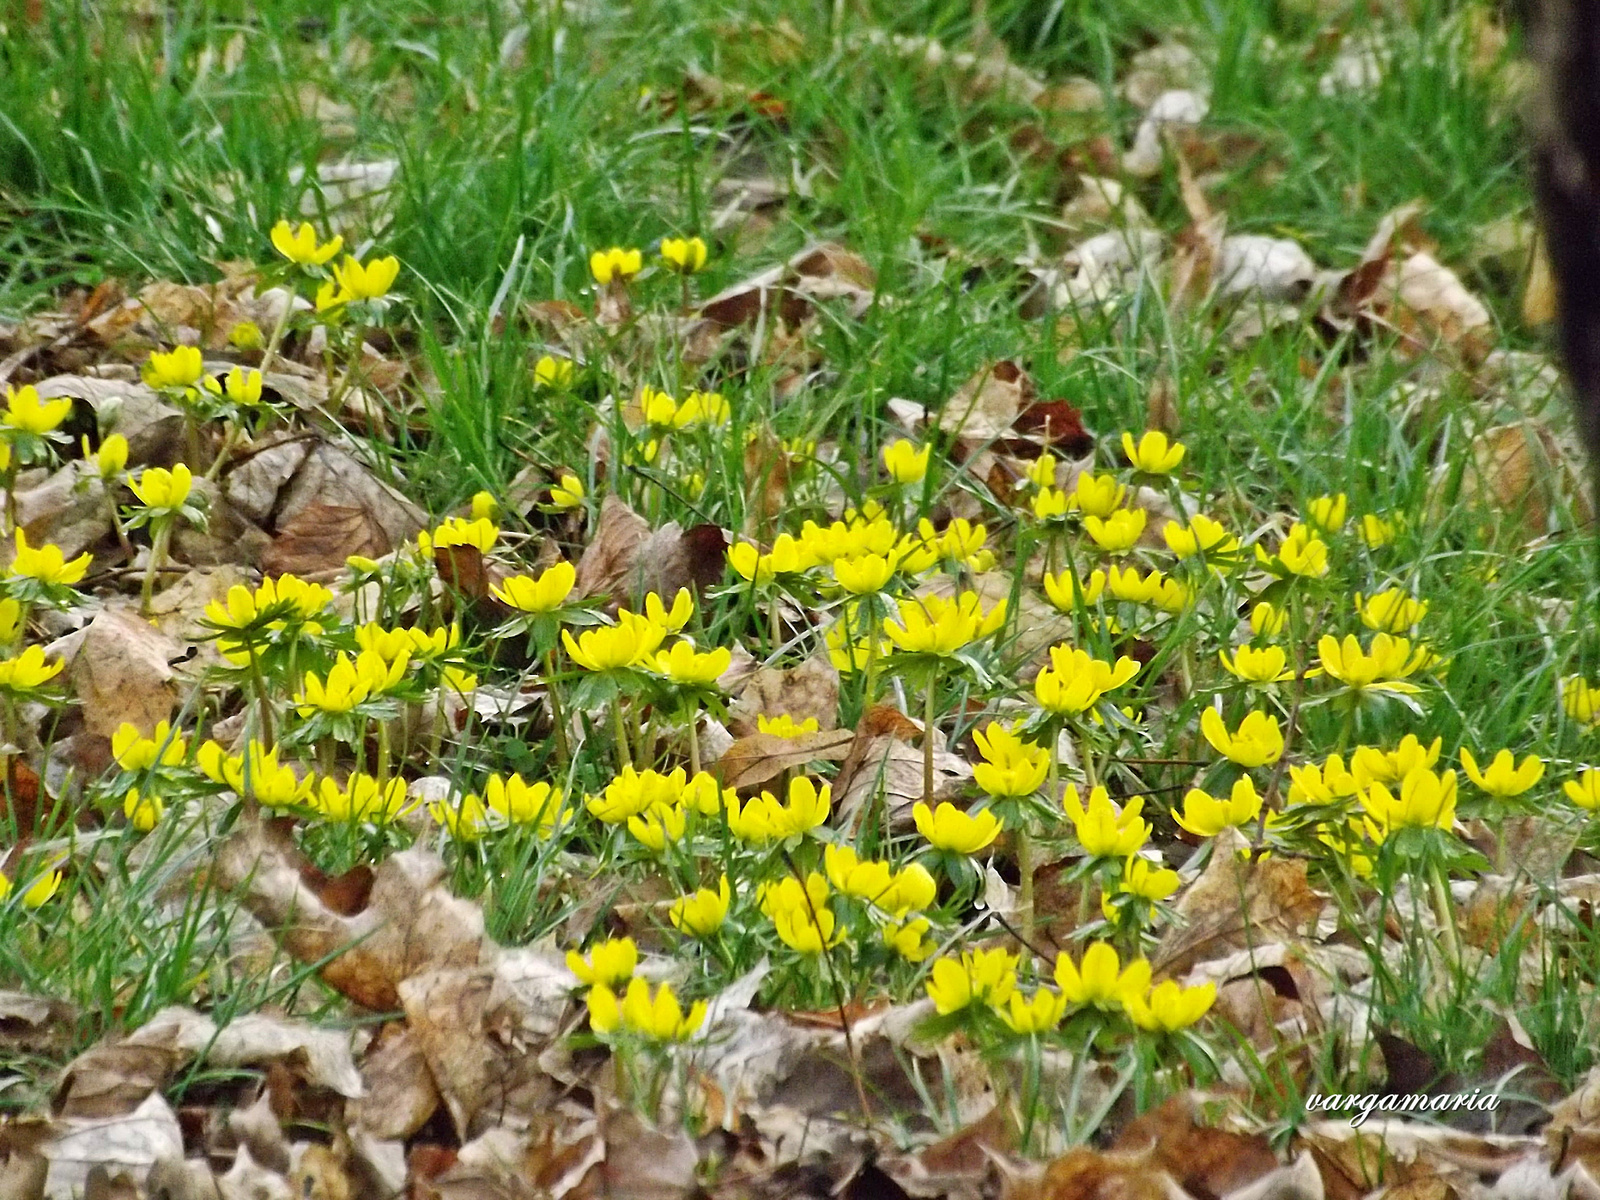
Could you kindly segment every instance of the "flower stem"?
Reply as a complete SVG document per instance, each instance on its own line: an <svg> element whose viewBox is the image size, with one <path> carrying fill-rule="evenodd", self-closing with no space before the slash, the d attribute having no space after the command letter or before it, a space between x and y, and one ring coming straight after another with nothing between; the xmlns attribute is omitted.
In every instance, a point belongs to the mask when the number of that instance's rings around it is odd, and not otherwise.
<svg viewBox="0 0 1600 1200"><path fill-rule="evenodd" d="M924 715L923 766L923 800L931 808L934 801L934 731L936 715L936 699L937 671L930 673L926 690Z"/></svg>
<svg viewBox="0 0 1600 1200"><path fill-rule="evenodd" d="M568 742L564 715L555 681L556 666L554 648L546 652L546 686L548 702L550 706L558 763L564 771L570 761L570 748Z"/></svg>
<svg viewBox="0 0 1600 1200"><path fill-rule="evenodd" d="M172 532L174 519L171 515L161 518L157 518L152 543L151 553L141 587L141 615L147 619L151 617L154 581L157 572L167 556L167 551Z"/></svg>
<svg viewBox="0 0 1600 1200"><path fill-rule="evenodd" d="M628 741L626 727L622 715L620 701L613 701L614 730L619 764L619 769L626 770L632 767L632 761Z"/></svg>
<svg viewBox="0 0 1600 1200"><path fill-rule="evenodd" d="M1436 916L1444 932L1446 950L1451 967L1458 967L1461 961L1461 948L1447 878L1442 862L1436 856L1431 863L1430 877Z"/></svg>

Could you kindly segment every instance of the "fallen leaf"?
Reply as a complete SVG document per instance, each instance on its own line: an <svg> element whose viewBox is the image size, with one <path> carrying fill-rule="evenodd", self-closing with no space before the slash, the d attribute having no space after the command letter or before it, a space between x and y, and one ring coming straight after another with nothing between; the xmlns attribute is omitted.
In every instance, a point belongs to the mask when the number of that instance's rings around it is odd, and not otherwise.
<svg viewBox="0 0 1600 1200"><path fill-rule="evenodd" d="M303 509L280 528L272 543L261 556L261 569L268 575L285 574L309 575L343 569L346 561L352 554L378 559L394 548L385 530L377 524L367 509L314 504Z"/></svg>
<svg viewBox="0 0 1600 1200"><path fill-rule="evenodd" d="M724 788L742 789L767 783L786 771L804 767L815 761L836 761L843 758L856 738L852 730L826 730L788 737L758 732L737 739L717 761L714 768Z"/></svg>
<svg viewBox="0 0 1600 1200"><path fill-rule="evenodd" d="M93 733L109 738L123 722L131 722L148 736L159 722L170 718L178 701L175 673L169 664L183 653L178 644L130 609L107 606L83 629L52 644L46 653L68 660L72 688L82 708L85 726Z"/></svg>
<svg viewBox="0 0 1600 1200"><path fill-rule="evenodd" d="M64 1118L56 1124L53 1137L39 1148L49 1165L44 1194L52 1200L78 1200L86 1189L90 1172L97 1166L109 1172L127 1172L141 1185L157 1160L183 1157L183 1136L175 1115L159 1094L151 1094L130 1113L104 1118Z"/></svg>

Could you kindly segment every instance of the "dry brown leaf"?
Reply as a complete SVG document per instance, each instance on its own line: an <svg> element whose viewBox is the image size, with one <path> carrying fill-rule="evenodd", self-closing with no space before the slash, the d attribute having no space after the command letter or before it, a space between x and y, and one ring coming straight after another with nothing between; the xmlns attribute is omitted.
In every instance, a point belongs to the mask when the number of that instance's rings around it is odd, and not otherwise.
<svg viewBox="0 0 1600 1200"><path fill-rule="evenodd" d="M924 798L924 752L922 746L922 726L888 705L874 707L853 732L854 738L833 785L835 811L839 825L854 825L871 807L868 802L881 795L889 822L900 826L909 823L912 805ZM934 761L934 801L957 799L963 786L972 776L972 768L964 759L945 750L942 737L936 734Z"/></svg>
<svg viewBox="0 0 1600 1200"><path fill-rule="evenodd" d="M357 555L375 559L387 554L393 547L386 533L366 509L315 504L303 509L280 528L272 543L261 555L261 569L268 575L285 574L310 575L343 569L348 558Z"/></svg>
<svg viewBox="0 0 1600 1200"><path fill-rule="evenodd" d="M1171 1179L1162 1171L1150 1165L1147 1155L1104 1153L1081 1146L1052 1161L1037 1178L1021 1180L1009 1190L1009 1200L1174 1200Z"/></svg>
<svg viewBox="0 0 1600 1200"><path fill-rule="evenodd" d="M1011 360L1000 360L981 369L951 396L939 414L938 428L966 445L969 452L985 444L1009 437L1020 412L1036 399L1036 390L1031 378L1019 364Z"/></svg>
<svg viewBox="0 0 1600 1200"><path fill-rule="evenodd" d="M1278 855L1256 859L1240 856L1249 845L1237 830L1228 830L1214 839L1207 867L1177 902L1176 911L1183 920L1166 933L1151 960L1157 974L1182 974L1201 959L1220 957L1248 946L1277 940L1293 942L1314 924L1326 901L1309 887L1306 861Z"/></svg>
<svg viewBox="0 0 1600 1200"><path fill-rule="evenodd" d="M1112 1144L1112 1150L1149 1157L1150 1166L1167 1171L1191 1195L1227 1196L1276 1171L1280 1165L1267 1140L1259 1135L1250 1136L1200 1124L1195 1096L1181 1092L1126 1125Z"/></svg>
<svg viewBox="0 0 1600 1200"><path fill-rule="evenodd" d="M437 857L415 848L387 858L376 871L369 907L351 918L331 910L302 878L289 855L259 823L245 822L217 850L213 881L224 890L239 892L246 907L275 933L286 950L301 962L327 961L320 974L328 984L362 1006L384 1012L399 1007L398 983L425 969L476 966L484 951L483 914L477 906L455 897L439 884L445 869Z"/></svg>
<svg viewBox="0 0 1600 1200"><path fill-rule="evenodd" d="M422 530L426 514L396 489L381 481L364 465L343 449L323 442L310 450L301 465L280 495L276 515L280 527L290 522L303 510L314 505L363 509L377 528L381 528L392 546L398 546Z"/></svg>
<svg viewBox="0 0 1600 1200"><path fill-rule="evenodd" d="M1468 505L1482 504L1508 517L1527 539L1543 536L1551 531L1553 514L1569 504L1576 519L1586 524L1593 520L1593 507L1580 470L1575 467L1559 441L1544 423L1528 419L1485 430L1472 440L1468 468L1462 475L1459 502ZM1438 481L1448 478L1448 471L1440 470Z"/></svg>
<svg viewBox="0 0 1600 1200"><path fill-rule="evenodd" d="M757 732L736 740L716 763L714 769L723 787L740 789L762 785L791 769L802 768L814 761L837 761L844 758L854 741L854 732L847 730L827 730L787 737Z"/></svg>
<svg viewBox="0 0 1600 1200"><path fill-rule="evenodd" d="M1523 322L1528 326L1534 328L1549 324L1556 319L1558 298L1554 276L1543 236L1535 240L1533 253L1522 295L1520 309Z"/></svg>
<svg viewBox="0 0 1600 1200"><path fill-rule="evenodd" d="M172 1158L182 1159L184 1145L182 1131L172 1110L159 1094L151 1094L130 1113L104 1118L64 1118L55 1125L53 1137L39 1148L49 1165L44 1194L52 1200L79 1200L87 1186L90 1172L97 1166L112 1174L126 1172L142 1185L156 1161Z"/></svg>
<svg viewBox="0 0 1600 1200"><path fill-rule="evenodd" d="M159 722L170 719L178 701L175 674L169 664L183 652L181 646L131 610L107 606L82 630L56 641L47 653L67 659L74 691L82 708L85 725L91 732L109 738L123 722L131 722L148 736Z"/></svg>
<svg viewBox="0 0 1600 1200"><path fill-rule="evenodd" d="M260 526L267 527L277 506L280 492L304 463L315 442L300 434L252 447L236 456L223 477L223 494L241 515Z"/></svg>
<svg viewBox="0 0 1600 1200"><path fill-rule="evenodd" d="M756 732L758 716L790 716L797 724L815 718L821 731L832 730L837 724L840 675L827 656L818 654L793 667L761 667L751 674L729 709L729 729L738 736Z"/></svg>
<svg viewBox="0 0 1600 1200"><path fill-rule="evenodd" d="M364 1094L353 1110L354 1122L379 1139L408 1139L424 1126L439 1105L440 1097L418 1037L403 1024L396 1022L386 1026L377 1046L370 1050L361 1066Z"/></svg>
<svg viewBox="0 0 1600 1200"><path fill-rule="evenodd" d="M608 596L616 603L633 604L647 592L654 591L669 603L681 588L688 587L698 591L720 580L724 569L727 540L719 526L702 525L683 530L675 521L655 530L614 493L604 500L596 533L577 564L576 594L581 597Z"/></svg>

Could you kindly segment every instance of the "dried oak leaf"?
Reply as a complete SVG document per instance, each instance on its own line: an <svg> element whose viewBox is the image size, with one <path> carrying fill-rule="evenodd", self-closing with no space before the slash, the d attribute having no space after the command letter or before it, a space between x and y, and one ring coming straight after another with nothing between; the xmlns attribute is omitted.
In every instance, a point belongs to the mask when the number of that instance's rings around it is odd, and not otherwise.
<svg viewBox="0 0 1600 1200"><path fill-rule="evenodd" d="M350 556L357 555L375 559L387 554L393 547L387 533L365 508L314 504L303 509L280 527L272 543L261 555L261 569L266 575L295 574L303 576L342 569Z"/></svg>
<svg viewBox="0 0 1600 1200"><path fill-rule="evenodd" d="M1247 946L1277 940L1294 943L1314 924L1326 900L1310 889L1305 860L1281 856L1253 859L1240 855L1249 845L1237 830L1227 830L1215 840L1208 866L1177 902L1176 911L1183 920L1166 933L1151 960L1157 974L1182 974L1202 959L1222 957Z"/></svg>
<svg viewBox="0 0 1600 1200"><path fill-rule="evenodd" d="M326 983L365 1008L388 1011L399 1007L398 983L425 969L476 966L486 947L482 912L475 905L451 895L440 883L445 868L436 856L414 848L389 857L376 870L369 906L354 916L345 917L328 907L302 877L291 858L261 824L247 821L220 846L213 866L214 882L222 889L239 893L248 910L275 932L285 949L300 962L326 962L319 972Z"/></svg>
<svg viewBox="0 0 1600 1200"><path fill-rule="evenodd" d="M714 767L723 787L741 789L766 783L790 769L801 768L814 761L836 761L844 758L856 737L851 730L825 730L788 737L757 732L738 739L720 757Z"/></svg>
<svg viewBox="0 0 1600 1200"><path fill-rule="evenodd" d="M950 397L939 414L938 428L959 442L968 454L984 445L1010 436L1021 411L1036 400L1036 392L1031 378L1019 364L1011 360L1000 360L979 370Z"/></svg>
<svg viewBox="0 0 1600 1200"><path fill-rule="evenodd" d="M177 684L171 662L183 653L179 644L130 609L107 606L83 629L58 640L47 651L51 656L67 658L73 690L82 707L85 727L95 734L109 738L123 722L131 722L148 736L159 722L170 718L177 704Z"/></svg>
<svg viewBox="0 0 1600 1200"><path fill-rule="evenodd" d="M142 1185L156 1161L183 1157L183 1136L175 1114L159 1094L150 1094L131 1112L103 1118L66 1117L53 1126L53 1137L38 1149L49 1164L44 1193L51 1200L68 1200L85 1195L91 1171L98 1167L109 1173L126 1172Z"/></svg>
<svg viewBox="0 0 1600 1200"><path fill-rule="evenodd" d="M379 480L368 467L340 447L322 442L312 448L280 495L276 512L279 528L290 522L303 510L313 505L359 508L365 511L375 526L382 529L392 546L400 545L423 528L426 515L394 487Z"/></svg>
<svg viewBox="0 0 1600 1200"><path fill-rule="evenodd" d="M426 1124L437 1108L440 1098L418 1035L401 1023L395 1022L386 1026L376 1046L370 1049L361 1065L361 1075L365 1094L354 1107L353 1122L377 1138L404 1140L411 1137Z"/></svg>
<svg viewBox="0 0 1600 1200"><path fill-rule="evenodd" d="M1111 1149L1136 1154L1148 1153L1150 1165L1165 1170L1193 1196L1226 1196L1277 1170L1280 1165L1267 1140L1259 1135L1245 1135L1199 1123L1195 1098L1189 1093L1180 1093L1130 1122L1118 1135Z"/></svg>
<svg viewBox="0 0 1600 1200"><path fill-rule="evenodd" d="M832 730L837 723L840 676L830 660L821 654L812 656L794 667L762 667L751 673L729 710L729 729L737 736L756 732L758 716L774 717L788 715L798 724L809 718L817 721L820 730Z"/></svg>
<svg viewBox="0 0 1600 1200"><path fill-rule="evenodd" d="M668 601L683 587L699 590L722 579L727 543L721 528L706 524L684 530L674 521L652 531L646 521L612 493L604 500L595 536L577 564L576 594L581 597L605 595L625 604L652 590Z"/></svg>
<svg viewBox="0 0 1600 1200"><path fill-rule="evenodd" d="M846 824L860 820L870 807L868 802L881 793L891 823L907 825L913 805L924 798L924 753L922 747L922 726L890 706L880 704L869 711L853 733L854 738L833 785L837 823ZM942 747L942 738L936 735L934 761L934 802L954 799L972 774L970 763Z"/></svg>

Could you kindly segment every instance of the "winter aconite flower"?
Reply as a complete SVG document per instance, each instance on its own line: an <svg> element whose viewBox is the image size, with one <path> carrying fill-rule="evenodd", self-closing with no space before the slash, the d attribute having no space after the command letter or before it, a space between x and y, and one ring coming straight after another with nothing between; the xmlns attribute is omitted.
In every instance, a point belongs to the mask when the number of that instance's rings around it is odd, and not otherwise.
<svg viewBox="0 0 1600 1200"><path fill-rule="evenodd" d="M140 503L152 511L175 513L181 510L189 498L193 483L192 473L187 465L179 463L169 470L154 467L145 469L137 479L129 479L128 486Z"/></svg>
<svg viewBox="0 0 1600 1200"><path fill-rule="evenodd" d="M1362 541L1371 549L1377 549L1390 544L1394 541L1398 530L1398 521L1376 514L1364 514L1357 525Z"/></svg>
<svg viewBox="0 0 1600 1200"><path fill-rule="evenodd" d="M546 782L527 783L520 774L514 773L504 779L498 774L491 775L486 782L483 795L489 810L511 825L534 826L542 833L549 833L562 818L563 792Z"/></svg>
<svg viewBox="0 0 1600 1200"><path fill-rule="evenodd" d="M1259 544L1255 547L1256 557L1262 565L1285 577L1292 576L1319 578L1325 575L1328 569L1328 548L1326 543L1316 536L1308 525L1296 523L1282 541L1276 555L1269 555Z"/></svg>
<svg viewBox="0 0 1600 1200"><path fill-rule="evenodd" d="M1544 775L1545 765L1537 756L1527 755L1519 765L1508 748L1499 750L1486 769L1481 769L1470 750L1464 746L1460 749L1461 763L1468 777L1479 789L1496 798L1505 799L1521 795L1535 786Z"/></svg>
<svg viewBox="0 0 1600 1200"><path fill-rule="evenodd" d="M1151 972L1150 963L1142 958L1136 959L1123 969L1116 951L1109 942L1093 942L1084 952L1080 965L1075 965L1065 953L1058 956L1053 976L1065 997L1073 1005L1106 1009L1124 1008L1131 998L1142 998L1149 991Z"/></svg>
<svg viewBox="0 0 1600 1200"><path fill-rule="evenodd" d="M214 396L243 407L252 407L261 403L264 381L261 371L234 366L221 380L208 376L202 380L204 388Z"/></svg>
<svg viewBox="0 0 1600 1200"><path fill-rule="evenodd" d="M1306 522L1318 532L1324 534L1333 534L1341 530L1345 524L1347 511L1347 497L1344 493L1331 495L1323 495L1310 500L1306 506Z"/></svg>
<svg viewBox="0 0 1600 1200"><path fill-rule="evenodd" d="M335 235L328 242L319 244L312 224L303 222L296 229L286 220L279 220L270 231L270 239L275 249L289 261L301 266L322 266L338 254L343 246L342 236Z"/></svg>
<svg viewBox="0 0 1600 1200"><path fill-rule="evenodd" d="M1294 679L1294 671L1287 669L1287 655L1282 647L1273 645L1262 648L1239 646L1231 660L1226 651L1219 651L1219 658L1224 668L1243 681L1251 684L1262 685Z"/></svg>
<svg viewBox="0 0 1600 1200"><path fill-rule="evenodd" d="M726 647L718 647L706 652L696 651L692 643L680 639L667 650L658 652L654 664L654 671L682 687L709 688L715 686L719 677L730 668L733 653Z"/></svg>
<svg viewBox="0 0 1600 1200"><path fill-rule="evenodd" d="M1085 518L1084 528L1096 545L1109 554L1117 555L1126 553L1137 544L1144 531L1147 520L1147 512L1143 508L1114 510L1106 519L1091 515Z"/></svg>
<svg viewBox="0 0 1600 1200"><path fill-rule="evenodd" d="M547 568L537 578L521 574L510 576L491 588L491 594L503 603L521 612L535 614L551 612L560 607L572 592L576 579L576 567L569 562L560 561Z"/></svg>
<svg viewBox="0 0 1600 1200"><path fill-rule="evenodd" d="M1585 766L1576 779L1565 781L1563 785L1563 792L1572 803L1591 813L1600 811L1600 768Z"/></svg>
<svg viewBox="0 0 1600 1200"><path fill-rule="evenodd" d="M934 849L960 855L972 855L989 846L1001 832L1002 824L993 812L983 810L969 814L946 802L940 802L934 810L925 802L917 802L913 808L913 817L917 830Z"/></svg>
<svg viewBox="0 0 1600 1200"><path fill-rule="evenodd" d="M37 645L30 645L14 657L0 661L0 690L15 694L38 689L55 677L64 669L65 663L60 660L47 660L43 648Z"/></svg>
<svg viewBox="0 0 1600 1200"><path fill-rule="evenodd" d="M670 269L682 274L690 274L700 271L707 261L707 246L703 239L696 235L686 239L674 238L663 238L660 244L660 254L663 261ZM599 272L595 271L596 279L603 283L608 281L599 279Z"/></svg>
<svg viewBox="0 0 1600 1200"><path fill-rule="evenodd" d="M398 776L381 783L376 777L364 774L353 774L341 788L333 779L323 778L313 798L313 804L326 820L337 823L382 826L387 825L415 811L421 801L409 797L406 781Z"/></svg>
<svg viewBox="0 0 1600 1200"><path fill-rule="evenodd" d="M1074 507L1086 516L1092 516L1103 519L1111 516L1119 507L1126 495L1127 489L1113 474L1095 475L1086 469L1078 474L1072 490L1068 495L1069 507Z"/></svg>
<svg viewBox="0 0 1600 1200"><path fill-rule="evenodd" d="M58 869L50 869L35 877L21 893L19 899L24 907L30 909L38 909L54 897L60 886L63 873ZM4 903L13 892L13 882L0 872L0 903Z"/></svg>
<svg viewBox="0 0 1600 1200"><path fill-rule="evenodd" d="M540 386L553 389L564 389L570 387L575 375L575 366L572 360L568 358L549 355L543 355L534 364L534 380Z"/></svg>
<svg viewBox="0 0 1600 1200"><path fill-rule="evenodd" d="M1179 581L1165 575L1159 570L1152 570L1142 578L1134 568L1123 569L1113 565L1109 570L1107 580L1110 593L1117 599L1129 602L1149 605L1170 613L1181 613L1189 601L1189 590Z"/></svg>
<svg viewBox="0 0 1600 1200"><path fill-rule="evenodd" d="M1050 712L1062 715L1078 715L1094 707L1107 693L1129 682L1138 672L1139 664L1128 656L1120 657L1114 665L1095 658L1082 649L1060 644L1050 648L1051 665L1040 670L1035 680L1035 697L1041 706Z"/></svg>
<svg viewBox="0 0 1600 1200"><path fill-rule="evenodd" d="M1442 747L1442 738L1437 737L1425 747L1414 734L1406 734L1393 750L1386 751L1370 746L1357 746L1351 755L1351 771L1363 788L1372 782L1397 783L1417 769L1430 769L1437 763Z"/></svg>
<svg viewBox="0 0 1600 1200"><path fill-rule="evenodd" d="M1059 1026L1069 1004L1066 997L1047 988L1039 988L1029 1000L1025 1001L1020 991L1013 991L1009 997L1006 1008L997 1010L1001 1019L1015 1033L1026 1036L1049 1032Z"/></svg>
<svg viewBox="0 0 1600 1200"><path fill-rule="evenodd" d="M1201 732L1217 752L1240 766L1248 768L1274 763L1283 754L1284 740L1276 717L1261 711L1253 711L1247 714L1235 731L1230 733L1216 709L1207 707L1201 715Z"/></svg>
<svg viewBox="0 0 1600 1200"><path fill-rule="evenodd" d="M685 1014L670 984L662 983L653 995L647 982L635 976L630 980L620 1005L611 987L602 984L594 987L587 998L591 1029L602 1037L621 1029L661 1042L685 1041L704 1024L707 1009L706 1001L695 1001Z"/></svg>
<svg viewBox="0 0 1600 1200"><path fill-rule="evenodd" d="M843 938L833 912L827 906L828 884L820 874L811 871L803 882L790 875L773 884L762 885L759 895L759 907L772 922L780 939L793 950L803 954L819 954Z"/></svg>
<svg viewBox="0 0 1600 1200"><path fill-rule="evenodd" d="M1418 625L1430 607L1427 601L1418 600L1397 589L1391 589L1365 598L1358 592L1355 596L1355 607L1362 622L1368 629L1393 634L1403 633Z"/></svg>
<svg viewBox="0 0 1600 1200"><path fill-rule="evenodd" d="M1195 514L1185 526L1170 520L1163 528L1163 536L1169 548L1180 559L1202 556L1225 559L1235 556L1240 548L1239 540L1218 522L1202 514Z"/></svg>
<svg viewBox="0 0 1600 1200"><path fill-rule="evenodd" d="M1573 675L1562 680L1559 690L1563 711L1570 718L1590 728L1600 724L1600 685L1593 684L1581 676Z"/></svg>
<svg viewBox="0 0 1600 1200"><path fill-rule="evenodd" d="M1167 474L1175 470L1184 457L1186 449L1181 443L1170 443L1164 433L1158 430L1150 430L1143 434L1136 445L1131 432L1124 432L1122 436L1122 447L1132 466L1137 470L1152 474Z"/></svg>
<svg viewBox="0 0 1600 1200"><path fill-rule="evenodd" d="M887 924L882 928L881 937L884 945L907 962L918 963L924 961L934 953L935 947L927 935L932 924L926 917L917 917L904 922Z"/></svg>
<svg viewBox="0 0 1600 1200"><path fill-rule="evenodd" d="M1122 808L1111 801L1105 787L1097 785L1091 789L1087 806L1083 803L1076 785L1068 783L1063 798L1063 806L1066 814L1073 823L1076 835L1086 854L1095 857L1118 859L1133 855L1144 846L1151 830L1150 824L1141 818L1144 797L1132 796Z"/></svg>
<svg viewBox="0 0 1600 1200"><path fill-rule="evenodd" d="M83 579L92 560L92 555L86 552L68 562L58 546L48 543L38 547L29 547L24 529L18 527L15 532L15 555L6 572L8 578L32 580L47 586L68 586L77 584Z"/></svg>
<svg viewBox="0 0 1600 1200"><path fill-rule="evenodd" d="M1416 769L1400 782L1398 797L1384 783L1373 783L1363 792L1364 825L1373 841L1382 842L1394 831L1406 828L1451 830L1454 823L1458 778L1453 770L1437 774L1425 769Z"/></svg>
<svg viewBox="0 0 1600 1200"><path fill-rule="evenodd" d="M6 407L0 419L5 429L41 437L53 432L72 411L72 399L64 397L42 402L36 389L29 384L16 389L6 386Z"/></svg>
<svg viewBox="0 0 1600 1200"><path fill-rule="evenodd" d="M1043 785L1049 768L1049 754L1046 749L1023 740L1013 728L992 721L985 730L974 730L973 739L985 761L974 765L974 781L989 795L999 797L1032 795Z"/></svg>
<svg viewBox="0 0 1600 1200"><path fill-rule="evenodd" d="M466 793L458 798L435 801L429 804L428 811L436 823L444 829L453 842L472 842L480 840L490 827L489 811L479 796L473 793Z"/></svg>
<svg viewBox="0 0 1600 1200"><path fill-rule="evenodd" d="M466 546L475 549L482 553L488 553L498 541L500 530L492 521L485 518L472 518L451 517L442 522L432 533L427 546L436 547Z"/></svg>
<svg viewBox="0 0 1600 1200"><path fill-rule="evenodd" d="M790 714L784 713L773 716L757 714L757 729L759 733L785 738L795 738L820 731L820 723L815 716L806 717L797 723Z"/></svg>
<svg viewBox="0 0 1600 1200"><path fill-rule="evenodd" d="M165 805L159 797L152 795L144 795L136 788L131 788L126 794L123 805L124 815L132 828L141 833L147 833L153 830L164 814Z"/></svg>
<svg viewBox="0 0 1600 1200"><path fill-rule="evenodd" d="M819 787L806 777L800 776L790 781L785 802L780 802L772 793L764 791L741 806L735 795L725 806L729 829L743 841L761 845L807 834L825 822L831 810L831 786L825 782Z"/></svg>
<svg viewBox="0 0 1600 1200"><path fill-rule="evenodd" d="M1234 783L1230 796L1226 799L1219 799L1198 788L1192 788L1185 794L1182 812L1175 815L1175 819L1182 828L1201 838L1212 838L1226 828L1244 826L1259 818L1264 800L1256 791L1250 776L1243 776Z"/></svg>
<svg viewBox="0 0 1600 1200"><path fill-rule="evenodd" d="M882 630L900 651L948 657L975 641L995 632L1004 624L1008 602L1002 597L988 613L983 612L977 593L968 591L958 594L953 600L931 595L899 604L899 621L885 619Z"/></svg>
<svg viewBox="0 0 1600 1200"><path fill-rule="evenodd" d="M883 447L882 459L890 477L899 485L909 485L918 483L926 476L931 452L930 444L919 448L909 440L899 439Z"/></svg>
<svg viewBox="0 0 1600 1200"><path fill-rule="evenodd" d="M1149 1032L1173 1033L1194 1025L1212 1006L1216 997L1216 985L1210 982L1194 987L1184 987L1174 980L1166 980L1152 987L1147 996L1129 996L1124 1005L1136 1025Z"/></svg>
<svg viewBox="0 0 1600 1200"><path fill-rule="evenodd" d="M586 670L598 673L616 671L649 663L665 636L665 631L645 618L635 616L630 620L624 620L615 626L584 630L577 640L565 629L561 630L562 642L573 661Z"/></svg>
<svg viewBox="0 0 1600 1200"><path fill-rule="evenodd" d="M715 891L703 888L674 901L668 912L669 920L673 927L696 937L709 937L721 927L727 916L732 896L728 875L723 874Z"/></svg>
<svg viewBox="0 0 1600 1200"><path fill-rule="evenodd" d="M348 301L367 301L379 299L387 295L398 275L400 263L392 256L372 260L364 265L351 256L346 256L342 263L332 268L339 290L338 299Z"/></svg>
<svg viewBox="0 0 1600 1200"><path fill-rule="evenodd" d="M880 592L894 575L900 560L898 553L892 551L887 555L865 554L853 557L836 559L831 566L835 581L844 591L857 596L871 595Z"/></svg>
<svg viewBox="0 0 1600 1200"><path fill-rule="evenodd" d="M639 771L630 766L624 768L608 785L600 796L586 796L585 805L596 818L607 824L622 824L652 808L672 808L680 802L686 782L686 771L680 767L666 775L652 770Z"/></svg>
<svg viewBox="0 0 1600 1200"><path fill-rule="evenodd" d="M1065 613L1073 613L1080 602L1086 607L1095 604L1104 592L1107 581L1106 571L1095 569L1086 582L1082 582L1070 571L1064 571L1057 575L1046 572L1041 579L1047 596L1053 606Z"/></svg>
<svg viewBox="0 0 1600 1200"><path fill-rule="evenodd" d="M1116 889L1120 893L1125 893L1153 902L1163 901L1175 893L1180 885L1180 878L1177 872L1167 868L1155 866L1144 858L1134 855L1127 859Z"/></svg>
<svg viewBox="0 0 1600 1200"><path fill-rule="evenodd" d="M1318 642L1319 670L1343 684L1352 691L1363 691L1414 694L1422 689L1405 678L1432 661L1432 655L1420 648L1413 650L1410 640L1385 633L1373 634L1370 650L1364 651L1355 635L1346 635L1342 642L1330 635L1324 635Z"/></svg>
<svg viewBox="0 0 1600 1200"><path fill-rule="evenodd" d="M641 250L614 246L608 249L594 251L590 257L590 269L595 281L604 287L615 282L625 282L639 273L643 265Z"/></svg>
<svg viewBox="0 0 1600 1200"><path fill-rule="evenodd" d="M1253 638L1261 639L1275 637L1281 635L1286 627L1288 614L1283 609L1263 600L1251 609L1250 626Z"/></svg>
<svg viewBox="0 0 1600 1200"><path fill-rule="evenodd" d="M157 390L190 388L198 383L203 373L203 363L200 349L192 346L178 346L169 352L153 351L141 370L141 376L146 385Z"/></svg>
<svg viewBox="0 0 1600 1200"><path fill-rule="evenodd" d="M638 965L638 952L636 944L630 937L606 939L592 946L587 956L575 951L567 951L565 964L581 984L592 986L600 985L613 987L630 979Z"/></svg>
<svg viewBox="0 0 1600 1200"><path fill-rule="evenodd" d="M1322 765L1312 764L1289 767L1291 783L1288 797L1290 804L1332 804L1358 795L1362 785L1355 775L1347 769L1340 755L1332 753Z"/></svg>
<svg viewBox="0 0 1600 1200"><path fill-rule="evenodd" d="M933 965L925 988L939 1015L949 1015L975 1004L985 1004L998 1008L1006 1003L1015 990L1017 957L1001 949L963 951L958 959L940 958Z"/></svg>

